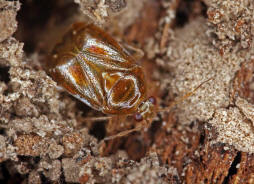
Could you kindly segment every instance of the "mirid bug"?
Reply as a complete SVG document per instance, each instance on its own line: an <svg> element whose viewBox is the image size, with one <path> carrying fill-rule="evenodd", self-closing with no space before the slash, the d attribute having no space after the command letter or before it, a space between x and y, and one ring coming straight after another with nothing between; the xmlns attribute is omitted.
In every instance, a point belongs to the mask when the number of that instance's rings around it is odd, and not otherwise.
<svg viewBox="0 0 254 184"><path fill-rule="evenodd" d="M47 73L56 81L59 86L63 87L66 91L92 108L105 114L114 115L134 115L134 119L137 121L143 122L134 129L128 130L107 138L109 139L127 134L133 131L139 130L145 125L149 124L147 120L154 116L156 101L154 97L147 98L147 93L145 77L142 67L137 64L132 56L118 43L110 36L102 30L93 24L75 23L65 35L60 43L56 45L51 54L47 63ZM202 85L203 83L192 92L182 98L186 98L191 95L194 91ZM157 111L169 111L167 110L155 110Z"/></svg>

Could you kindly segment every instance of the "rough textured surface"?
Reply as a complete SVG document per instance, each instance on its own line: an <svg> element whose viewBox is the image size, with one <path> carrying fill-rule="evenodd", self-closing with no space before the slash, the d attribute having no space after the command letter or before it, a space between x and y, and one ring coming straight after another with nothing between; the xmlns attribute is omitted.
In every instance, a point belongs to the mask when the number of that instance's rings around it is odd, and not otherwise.
<svg viewBox="0 0 254 184"><path fill-rule="evenodd" d="M232 112L227 112L226 108L231 104L232 100L230 93L231 91L232 80L234 79L236 73L240 68L241 63L251 60L253 53L249 50L240 50L222 55L221 55L217 49L210 45L206 33L207 27L204 19L198 19L181 29L176 31L175 38L169 45L170 53L166 56L170 59L164 64L172 68L170 75L175 76L167 83L162 85L162 89L166 89L168 85L166 84L170 84L169 88L173 94L181 94L180 97L189 91L190 91L207 79L211 78L213 79L206 83L198 90L198 92L180 104L178 104L177 114L181 123L188 124L195 120L206 121L212 118L209 122L217 129L219 136L218 140L224 143L228 143L243 151L247 151L253 153L254 149L253 138L253 131L250 125L243 120L250 117L251 105L246 102L244 106L242 101L241 109L245 115L245 118L241 115L238 109L236 109ZM236 101L236 105L239 106L240 100ZM219 111L214 110L222 107L225 107ZM247 106L249 106L249 110L247 110ZM167 82L165 79L163 82Z"/></svg>
<svg viewBox="0 0 254 184"><path fill-rule="evenodd" d="M79 4L82 12L91 18L93 21L101 23L104 23L107 18L109 17L109 13L114 12L118 12L126 6L126 4L125 0L101 0L97 1L93 0L74 0L74 2Z"/></svg>
<svg viewBox="0 0 254 184"><path fill-rule="evenodd" d="M18 2L12 2L3 1L0 5L1 12L0 13L0 34L0 42L1 42L12 35L16 30L17 29L17 25L16 16L17 12L20 8L20 3ZM9 21L4 21L7 20Z"/></svg>
<svg viewBox="0 0 254 184"><path fill-rule="evenodd" d="M254 182L253 175L254 168L253 167L254 162L253 157L254 156L247 153L239 153L238 156L241 161L242 162L237 163L236 166L237 172L229 181L229 183L234 183L232 182L241 183L252 183Z"/></svg>
<svg viewBox="0 0 254 184"><path fill-rule="evenodd" d="M227 143L231 145L235 146L235 148L242 151L247 152L253 153L254 151L254 133L252 129L252 124L246 117L241 114L238 108L230 108L228 109L217 109L215 112L213 119L209 121L209 123L216 127L218 132L218 136L216 142L220 142Z"/></svg>
<svg viewBox="0 0 254 184"><path fill-rule="evenodd" d="M17 149L17 151L18 155L33 156L40 156L41 154L45 154L48 146L48 140L46 140L39 136L27 135L20 135L22 136L18 136L14 143L14 145Z"/></svg>
<svg viewBox="0 0 254 184"><path fill-rule="evenodd" d="M233 0L219 0L221 1L213 0L204 0L208 7L207 16L208 14L208 22L211 28L210 31L216 35L216 39L213 39L213 44L222 51L230 51L238 42L242 48L247 48L251 47L253 40L254 32L253 15L254 5L252 0L239 0L241 1Z"/></svg>
<svg viewBox="0 0 254 184"><path fill-rule="evenodd" d="M0 183L132 183L253 183L254 123L253 111L254 97L253 76L254 70L253 31L253 4L251 0L216 1L204 0L204 5L201 1L165 0L127 0L70 0L58 2L52 1L35 3L26 0L20 8L20 2L0 1ZM158 97L158 104L166 108L171 102L189 92L208 78L213 78L201 86L192 96L180 103L169 113L159 113L150 128L129 135L125 137L105 142L97 142L106 136L133 127L132 118L118 118L109 122L86 122L85 117L101 115L63 92L56 90L54 81L47 76L42 67L47 48L52 47L52 43L62 28L76 20L82 20L81 14L88 16L95 22L101 24L116 37L131 43L137 42L144 51L145 56L141 63L147 72L149 93ZM17 28L16 14L21 7L17 35L13 35ZM28 19L26 17L41 19Z"/></svg>
<svg viewBox="0 0 254 184"><path fill-rule="evenodd" d="M180 123L190 123L197 119L203 121L209 120L217 107L227 107L230 102L230 97L229 95L231 82L235 75L235 72L240 69L240 64L249 59L250 55L246 50L242 51L229 53L222 56L210 43L206 34L207 27L206 24L205 19L196 19L182 29L176 30L173 40L170 42L164 65L168 68L170 73L164 74L169 76L169 81L165 80L162 86L163 91L167 88L174 94L178 94L179 97L190 91L207 79L212 78L211 80L206 83L191 97L178 105L178 111Z"/></svg>
<svg viewBox="0 0 254 184"><path fill-rule="evenodd" d="M90 158L87 163L85 163L80 169L81 178L80 176L80 182L85 182L92 183L96 182L105 183L150 183L148 184L157 183L163 183L174 182L178 176L177 172L175 168L168 168L159 166L159 161L156 153L151 153L146 157L142 159L139 163L134 161L128 160L126 156L122 158L123 153L119 153L117 156L115 161L109 158L108 159L98 158ZM93 175L94 172L97 172L97 175Z"/></svg>

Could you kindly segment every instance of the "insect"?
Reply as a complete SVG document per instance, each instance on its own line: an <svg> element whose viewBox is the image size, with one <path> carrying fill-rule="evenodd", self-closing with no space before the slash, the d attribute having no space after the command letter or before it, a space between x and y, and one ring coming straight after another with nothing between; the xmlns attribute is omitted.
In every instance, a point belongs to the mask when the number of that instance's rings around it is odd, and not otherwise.
<svg viewBox="0 0 254 184"><path fill-rule="evenodd" d="M108 137L108 139L125 135L133 131L141 129L144 125L148 123L147 119L152 118L154 115L156 103L156 99L152 96L147 98L147 92L144 72L141 66L137 64L135 60L127 51L124 47L123 47L110 36L102 30L93 24L74 23L71 28L64 36L61 42L55 46L49 58L49 62L47 64L47 72L57 83L69 93L92 108L105 114L114 115L133 115L135 120L141 122L140 125L133 129L122 132L114 136Z"/></svg>

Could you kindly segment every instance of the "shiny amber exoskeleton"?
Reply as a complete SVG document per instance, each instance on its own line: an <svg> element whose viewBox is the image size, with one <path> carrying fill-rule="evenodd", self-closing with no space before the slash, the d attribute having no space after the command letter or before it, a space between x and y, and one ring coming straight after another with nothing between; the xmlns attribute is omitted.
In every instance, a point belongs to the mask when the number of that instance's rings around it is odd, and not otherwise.
<svg viewBox="0 0 254 184"><path fill-rule="evenodd" d="M136 119L140 120L147 117L138 117L151 114L152 100L145 101L146 97L146 88L144 74L143 70L128 53L125 49L118 44L114 39L99 28L93 24L77 23L72 25L72 27L65 35L62 40L53 50L48 63L47 70L49 74L58 84L60 86L67 90L70 94L79 99L94 109L102 112L106 114L128 114L139 113Z"/></svg>

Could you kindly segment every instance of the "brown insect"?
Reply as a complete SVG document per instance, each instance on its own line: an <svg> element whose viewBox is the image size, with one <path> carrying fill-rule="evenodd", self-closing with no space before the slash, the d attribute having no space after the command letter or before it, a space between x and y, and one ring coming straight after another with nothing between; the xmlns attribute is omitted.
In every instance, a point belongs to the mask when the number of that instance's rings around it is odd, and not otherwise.
<svg viewBox="0 0 254 184"><path fill-rule="evenodd" d="M109 139L125 135L131 132L139 130L145 125L149 125L148 119L151 119L156 111L167 111L172 107L162 110L155 110L156 101L154 97L147 98L147 93L145 77L142 67L137 64L134 59L127 51L127 50L118 43L110 36L102 30L93 24L75 23L72 27L65 35L60 43L56 45L51 54L47 66L47 72L55 81L69 93L89 106L94 109L110 115L133 115L135 120L141 122L140 125L133 129L121 132L117 135L106 138ZM203 84L203 83L193 91L184 96L183 99L189 96Z"/></svg>

